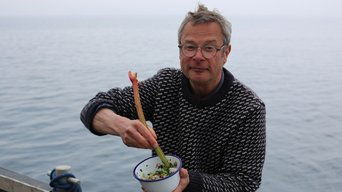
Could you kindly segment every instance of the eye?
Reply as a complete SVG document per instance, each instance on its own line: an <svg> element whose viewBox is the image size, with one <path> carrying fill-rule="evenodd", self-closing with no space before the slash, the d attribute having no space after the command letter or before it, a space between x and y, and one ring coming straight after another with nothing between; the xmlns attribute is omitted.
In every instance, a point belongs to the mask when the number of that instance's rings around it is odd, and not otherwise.
<svg viewBox="0 0 342 192"><path fill-rule="evenodd" d="M188 51L192 51L197 49L197 47L193 45L184 45L184 49Z"/></svg>
<svg viewBox="0 0 342 192"><path fill-rule="evenodd" d="M204 46L204 51L209 52L213 52L217 49L213 46L207 45L209 46Z"/></svg>

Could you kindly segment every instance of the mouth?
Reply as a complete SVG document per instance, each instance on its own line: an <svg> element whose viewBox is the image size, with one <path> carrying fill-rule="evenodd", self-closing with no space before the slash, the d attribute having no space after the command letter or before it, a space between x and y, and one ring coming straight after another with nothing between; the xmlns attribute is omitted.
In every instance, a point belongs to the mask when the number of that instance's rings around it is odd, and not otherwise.
<svg viewBox="0 0 342 192"><path fill-rule="evenodd" d="M190 71L191 70L195 72L201 73L202 72L207 71L207 68L195 67L190 67Z"/></svg>

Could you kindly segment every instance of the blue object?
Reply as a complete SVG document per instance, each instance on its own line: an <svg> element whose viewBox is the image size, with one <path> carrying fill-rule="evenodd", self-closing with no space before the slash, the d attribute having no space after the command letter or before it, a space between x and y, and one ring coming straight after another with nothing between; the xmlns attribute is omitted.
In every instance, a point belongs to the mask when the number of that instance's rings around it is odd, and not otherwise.
<svg viewBox="0 0 342 192"><path fill-rule="evenodd" d="M62 189L63 190L65 190L69 192L82 192L82 190L79 184L76 183L66 182L66 179L70 177L75 178L74 174L68 173L57 176L56 175L56 171L57 170L53 169L50 175L50 181L49 185L53 188L53 191L51 192L57 192Z"/></svg>

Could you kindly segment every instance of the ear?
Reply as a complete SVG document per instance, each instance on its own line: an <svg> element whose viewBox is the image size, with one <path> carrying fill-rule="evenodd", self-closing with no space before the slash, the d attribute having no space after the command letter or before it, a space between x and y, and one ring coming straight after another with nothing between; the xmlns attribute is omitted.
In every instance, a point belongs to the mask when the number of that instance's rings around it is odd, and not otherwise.
<svg viewBox="0 0 342 192"><path fill-rule="evenodd" d="M229 43L228 47L224 50L225 57L229 57L228 56L231 51L231 46Z"/></svg>
<svg viewBox="0 0 342 192"><path fill-rule="evenodd" d="M223 53L225 58L224 59L224 63L226 63L228 57L231 51L231 46L230 43L226 49L224 49L224 53Z"/></svg>
<svg viewBox="0 0 342 192"><path fill-rule="evenodd" d="M181 54L181 49L179 49L179 60L181 60L181 56L182 52Z"/></svg>

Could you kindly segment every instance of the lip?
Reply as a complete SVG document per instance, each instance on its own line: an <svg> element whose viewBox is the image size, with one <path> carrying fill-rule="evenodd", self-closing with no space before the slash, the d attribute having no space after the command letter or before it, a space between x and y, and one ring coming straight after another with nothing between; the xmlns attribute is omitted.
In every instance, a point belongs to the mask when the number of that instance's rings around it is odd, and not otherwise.
<svg viewBox="0 0 342 192"><path fill-rule="evenodd" d="M207 68L194 67L190 67L190 70L192 70L196 72L200 72L207 71Z"/></svg>

